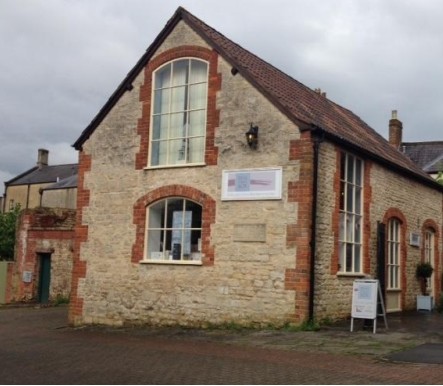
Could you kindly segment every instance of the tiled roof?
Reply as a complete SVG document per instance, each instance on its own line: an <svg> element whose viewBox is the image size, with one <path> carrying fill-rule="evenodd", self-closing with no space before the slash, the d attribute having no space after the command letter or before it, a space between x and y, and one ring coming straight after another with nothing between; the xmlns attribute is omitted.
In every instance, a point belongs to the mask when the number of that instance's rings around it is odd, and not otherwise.
<svg viewBox="0 0 443 386"><path fill-rule="evenodd" d="M62 179L55 183L44 188L42 189L45 190L55 190L62 189L77 188L78 175L76 174L63 179Z"/></svg>
<svg viewBox="0 0 443 386"><path fill-rule="evenodd" d="M421 168L425 171L429 173L436 173L443 170L443 141L433 141L429 142L408 142L402 143L401 147L404 153L415 163Z"/></svg>
<svg viewBox="0 0 443 386"><path fill-rule="evenodd" d="M380 162L386 163L393 169L405 173L435 187L435 182L405 155L390 145L387 141L352 112L342 107L299 82L235 43L188 12L180 7L126 78L87 128L83 132L73 146L79 149L99 124L125 91L131 89L131 83L146 64L165 38L180 20L184 21L212 47L245 78L252 84L278 108L303 130L315 130L321 133L331 140L337 141Z"/></svg>
<svg viewBox="0 0 443 386"><path fill-rule="evenodd" d="M56 182L71 176L77 173L78 168L78 164L66 164L64 165L57 165L43 166L41 169L37 166L33 168L6 182L5 181L5 185L10 186L20 185L35 184Z"/></svg>

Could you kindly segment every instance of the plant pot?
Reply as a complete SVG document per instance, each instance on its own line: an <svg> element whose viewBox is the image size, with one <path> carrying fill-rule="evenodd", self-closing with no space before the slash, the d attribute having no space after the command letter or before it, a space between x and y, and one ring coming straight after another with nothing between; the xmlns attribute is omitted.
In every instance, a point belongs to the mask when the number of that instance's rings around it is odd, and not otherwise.
<svg viewBox="0 0 443 386"><path fill-rule="evenodd" d="M432 311L433 305L433 297L428 295L417 295L417 310L425 310Z"/></svg>

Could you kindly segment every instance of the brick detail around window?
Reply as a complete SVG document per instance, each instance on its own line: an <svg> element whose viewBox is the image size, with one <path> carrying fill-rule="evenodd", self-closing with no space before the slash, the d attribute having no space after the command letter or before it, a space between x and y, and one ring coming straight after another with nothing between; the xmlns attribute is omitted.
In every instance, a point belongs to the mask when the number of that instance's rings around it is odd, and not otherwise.
<svg viewBox="0 0 443 386"><path fill-rule="evenodd" d="M372 162L368 160L364 160L363 183L363 256L363 274L370 274L371 265L370 264L370 257L369 246L371 229L370 214L370 207L372 200L372 189L370 181L371 176ZM332 229L334 237L334 248L331 259L331 274L336 275L339 270L339 243L340 221L340 173L341 155L343 150L337 147L336 150L336 168L334 176L334 182L335 202L332 220Z"/></svg>
<svg viewBox="0 0 443 386"><path fill-rule="evenodd" d="M303 132L299 139L290 141L289 154L289 160L298 160L300 163L299 181L288 181L288 195L287 202L298 202L298 215L297 222L292 224L288 224L286 228L286 247L291 248L296 247L296 260L294 268L287 268L285 271L285 290L295 290L295 312L294 317L296 322L301 322L307 320L309 309L310 273L311 250L310 243L312 232L312 220L311 215L313 199L313 143L310 132Z"/></svg>
<svg viewBox="0 0 443 386"><path fill-rule="evenodd" d="M431 219L428 219L424 221L422 228L422 238L421 257L421 261L424 261L424 256L425 250L424 246L425 240L425 231L430 230L434 231L434 282L433 284L435 289L435 293L436 297L439 297L441 292L441 275L439 274L440 270L440 249L439 251L440 236L439 227L435 221ZM434 300L438 303L438 298Z"/></svg>
<svg viewBox="0 0 443 386"><path fill-rule="evenodd" d="M140 148L136 156L135 166L136 170L142 169L148 165L149 139L150 120L151 114L152 80L152 75L155 70L162 65L173 60L185 57L199 58L208 62L209 66L208 93L207 120L206 135L205 160L206 165L216 165L218 160L218 147L215 146L215 130L219 125L220 111L216 107L216 94L221 88L221 74L218 73L218 55L216 51L197 46L181 46L162 53L152 59L145 68L145 80L140 90L140 100L142 104L142 116L138 121L137 132L140 136Z"/></svg>
<svg viewBox="0 0 443 386"><path fill-rule="evenodd" d="M401 295L401 308L404 308L405 301L405 297L407 285L406 267L407 257L407 244L408 226L406 218L402 212L397 208L389 208L385 213L382 223L386 225L386 239L387 241L388 230L388 224L391 219L397 219L400 223L400 254L401 288L402 290ZM386 261L388 258L387 242L385 244L385 251Z"/></svg>
<svg viewBox="0 0 443 386"><path fill-rule="evenodd" d="M83 224L83 209L89 205L90 197L90 191L84 188L84 184L85 174L91 170L91 156L84 153L84 150L79 152L78 180L77 197L77 208L75 232L73 264L72 281L72 287L69 310L69 324L76 324L81 318L83 310L83 300L78 293L79 280L86 277L86 262L82 260L80 251L82 243L86 242L88 238L88 226Z"/></svg>
<svg viewBox="0 0 443 386"><path fill-rule="evenodd" d="M133 215L133 221L136 226L136 239L132 249L132 255L131 262L136 263L143 259L145 235L146 231L146 208L156 201L170 197L182 197L194 201L202 206L202 253L203 255L202 262L204 266L209 266L214 264L214 248L211 244L211 225L215 224L216 201L206 194L194 188L183 185L168 185L154 190L137 200L134 206Z"/></svg>

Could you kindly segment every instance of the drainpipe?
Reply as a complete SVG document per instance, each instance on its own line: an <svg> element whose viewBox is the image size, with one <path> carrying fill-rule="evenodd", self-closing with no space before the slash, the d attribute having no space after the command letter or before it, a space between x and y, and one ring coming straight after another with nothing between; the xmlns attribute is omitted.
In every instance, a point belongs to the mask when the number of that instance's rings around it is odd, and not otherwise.
<svg viewBox="0 0 443 386"><path fill-rule="evenodd" d="M314 141L313 146L314 155L313 164L313 194L311 228L311 237L310 246L311 250L310 269L310 280L309 303L309 321L310 323L314 322L314 309L315 287L315 273L316 251L316 242L317 234L316 230L317 226L317 211L318 189L318 177L320 144L324 141L324 135L322 130L315 126L312 135Z"/></svg>

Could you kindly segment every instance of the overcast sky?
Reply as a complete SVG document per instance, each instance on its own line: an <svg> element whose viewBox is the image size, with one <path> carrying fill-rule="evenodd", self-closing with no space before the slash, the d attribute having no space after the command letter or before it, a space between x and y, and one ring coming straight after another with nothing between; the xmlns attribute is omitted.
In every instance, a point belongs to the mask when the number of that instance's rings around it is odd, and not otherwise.
<svg viewBox="0 0 443 386"><path fill-rule="evenodd" d="M77 153L71 146L154 39L180 5L226 36L311 88L321 88L331 100L351 110L386 138L391 109L398 109L398 117L403 123L403 141L443 140L443 1L439 0L227 0L220 1L194 0L0 0L0 195L3 191L3 182L34 166L38 147L49 149L49 164L77 163Z"/></svg>

